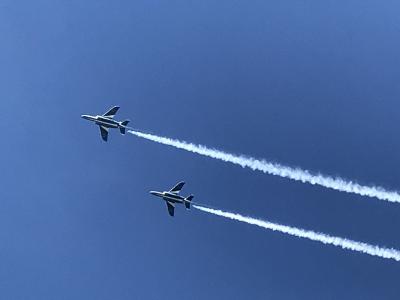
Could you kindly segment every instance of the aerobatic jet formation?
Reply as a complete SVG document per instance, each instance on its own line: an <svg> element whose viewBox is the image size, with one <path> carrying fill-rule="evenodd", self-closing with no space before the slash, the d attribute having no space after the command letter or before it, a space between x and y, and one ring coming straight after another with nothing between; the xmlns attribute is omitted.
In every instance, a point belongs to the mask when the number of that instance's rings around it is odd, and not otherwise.
<svg viewBox="0 0 400 300"><path fill-rule="evenodd" d="M162 198L166 203L169 214L169 215L173 217L174 215L175 204L177 203L185 205L186 209L190 209L191 203L191 202L194 197L195 196L191 195L187 197L180 196L179 194L185 183L186 182L178 182L172 189L168 191L160 192L154 191L150 191L150 194Z"/></svg>
<svg viewBox="0 0 400 300"><path fill-rule="evenodd" d="M88 120L95 123L95 124L99 126L102 139L105 141L109 140L108 139L108 130L111 128L119 128L121 134L125 134L129 120L126 120L121 122L114 120L114 117L118 111L120 107L119 106L115 106L107 111L105 114L101 115L92 116L90 115L82 115L81 117L86 120Z"/></svg>

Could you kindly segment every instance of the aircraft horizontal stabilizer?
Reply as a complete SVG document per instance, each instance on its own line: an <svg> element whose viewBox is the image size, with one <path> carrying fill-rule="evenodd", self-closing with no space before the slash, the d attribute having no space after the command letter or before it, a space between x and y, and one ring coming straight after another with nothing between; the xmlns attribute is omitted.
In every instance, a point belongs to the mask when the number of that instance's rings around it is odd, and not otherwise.
<svg viewBox="0 0 400 300"><path fill-rule="evenodd" d="M190 210L191 202L194 197L195 196L191 195L186 198L184 204L185 202L185 206L188 210L189 208Z"/></svg>
<svg viewBox="0 0 400 300"><path fill-rule="evenodd" d="M121 121L121 125L120 130L121 134L125 134L126 132L126 126L129 124L130 120L126 120L122 122Z"/></svg>

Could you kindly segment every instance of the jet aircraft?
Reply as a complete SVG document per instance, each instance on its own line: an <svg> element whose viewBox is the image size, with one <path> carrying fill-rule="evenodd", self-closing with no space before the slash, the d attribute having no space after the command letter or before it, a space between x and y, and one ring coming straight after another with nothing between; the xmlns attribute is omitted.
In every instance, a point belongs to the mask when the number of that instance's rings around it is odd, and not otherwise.
<svg viewBox="0 0 400 300"><path fill-rule="evenodd" d="M101 115L92 116L90 115L82 115L81 117L86 120L88 120L95 123L95 124L99 126L102 139L105 141L109 140L108 139L108 132L109 128L119 128L121 134L125 134L129 120L127 120L120 122L114 120L114 117L118 111L120 107L119 106L115 106L107 111L105 114Z"/></svg>
<svg viewBox="0 0 400 300"><path fill-rule="evenodd" d="M186 182L178 182L172 189L168 191L160 192L154 191L150 191L150 194L162 198L166 203L168 209L169 215L173 217L174 215L174 211L175 205L176 203L183 204L185 205L186 209L190 209L191 202L194 197L195 196L191 195L187 197L180 196L179 193L183 187L185 183Z"/></svg>

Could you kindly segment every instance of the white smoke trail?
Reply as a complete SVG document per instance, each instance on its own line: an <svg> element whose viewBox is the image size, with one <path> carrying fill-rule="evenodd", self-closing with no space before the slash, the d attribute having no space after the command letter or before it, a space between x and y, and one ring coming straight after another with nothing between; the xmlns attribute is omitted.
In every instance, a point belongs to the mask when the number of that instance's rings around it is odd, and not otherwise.
<svg viewBox="0 0 400 300"><path fill-rule="evenodd" d="M319 185L328 188L344 192L357 194L363 196L374 197L383 200L400 203L400 195L398 192L388 191L381 187L369 186L364 186L354 182L319 174L313 174L308 171L297 168L293 168L249 157L235 155L201 145L197 145L183 141L162 137L133 130L128 131L136 136L162 144L172 146L176 148L185 150L194 153L213 158L245 167L265 173L315 185Z"/></svg>
<svg viewBox="0 0 400 300"><path fill-rule="evenodd" d="M331 245L345 249L367 254L378 257L400 261L400 251L392 248L390 249L372 245L343 238L332 236L325 234L293 227L273 223L229 212L226 212L196 205L193 205L193 207L204 212L245 223L258 226L268 230L276 231L297 237L320 242L324 244Z"/></svg>

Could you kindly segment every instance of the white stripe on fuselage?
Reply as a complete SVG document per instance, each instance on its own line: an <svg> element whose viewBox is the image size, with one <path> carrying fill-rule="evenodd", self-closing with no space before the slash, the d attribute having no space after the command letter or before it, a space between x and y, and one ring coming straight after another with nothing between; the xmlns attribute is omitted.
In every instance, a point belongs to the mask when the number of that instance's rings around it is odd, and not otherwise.
<svg viewBox="0 0 400 300"><path fill-rule="evenodd" d="M114 121L113 123L104 122L104 121L95 120L95 122L97 125L101 125L112 128L118 128L119 126L119 124L118 123Z"/></svg>
<svg viewBox="0 0 400 300"><path fill-rule="evenodd" d="M184 198L182 197L183 198L179 198L171 197L167 195L163 195L162 198L167 201L170 201L176 203L184 203Z"/></svg>

